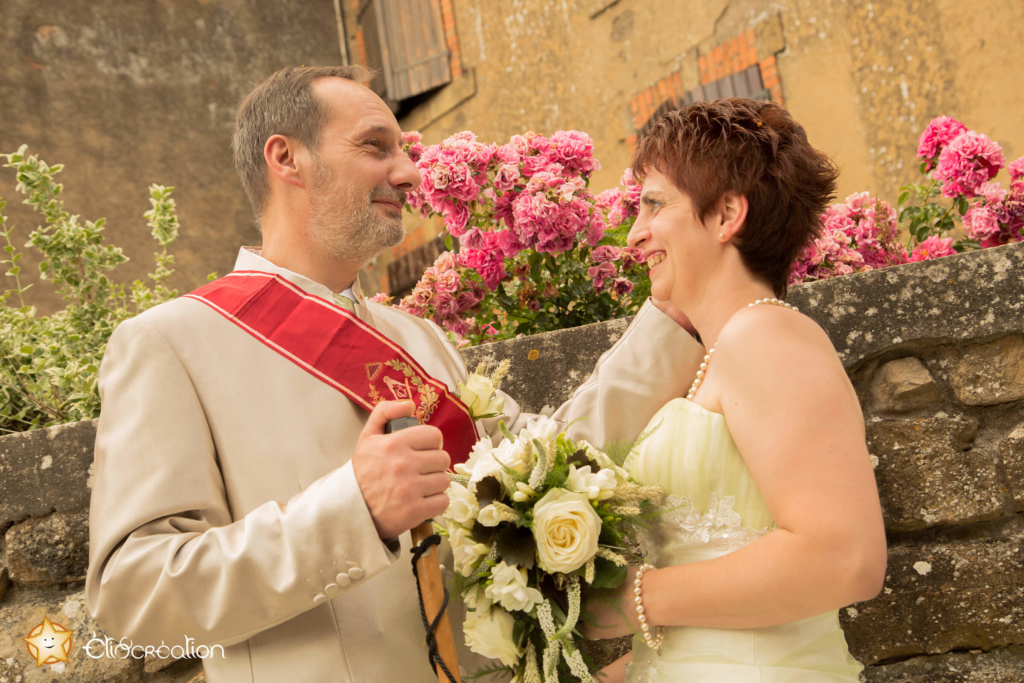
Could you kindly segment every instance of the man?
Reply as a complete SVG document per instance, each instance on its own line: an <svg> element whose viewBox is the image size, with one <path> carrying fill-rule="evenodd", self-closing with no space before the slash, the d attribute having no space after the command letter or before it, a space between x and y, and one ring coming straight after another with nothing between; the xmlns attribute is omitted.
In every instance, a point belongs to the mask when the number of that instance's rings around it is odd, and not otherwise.
<svg viewBox="0 0 1024 683"><path fill-rule="evenodd" d="M242 249L232 275L123 323L111 337L98 380L103 406L98 428L91 517L91 559L86 588L90 612L101 626L138 644L221 644L226 650L203 661L210 683L262 681L432 681L436 678L428 662L410 562L408 529L446 509L448 451L476 437L472 424L443 393L467 378L463 360L434 324L364 300L356 280L361 265L405 236L400 213L407 193L419 185L418 171L401 149L401 130L386 104L360 83L367 74L356 67L284 69L248 94L240 107L234 138L235 163L263 231L263 251ZM596 443L635 438L654 412L689 386L702 348L670 318L648 304L621 341L601 359L594 374L554 416L563 423L587 415L573 430ZM441 397L437 411L466 428L421 426L385 435L386 421L413 413L411 402L384 401L375 406L353 387L381 370L365 353L395 353L422 368ZM507 398L505 420L517 430L527 417ZM674 357L653 357L646 349L666 347L666 339L681 350ZM460 663L471 671L483 662L462 649ZM453 627L461 643L460 614L453 613ZM483 426L496 437L496 419Z"/></svg>

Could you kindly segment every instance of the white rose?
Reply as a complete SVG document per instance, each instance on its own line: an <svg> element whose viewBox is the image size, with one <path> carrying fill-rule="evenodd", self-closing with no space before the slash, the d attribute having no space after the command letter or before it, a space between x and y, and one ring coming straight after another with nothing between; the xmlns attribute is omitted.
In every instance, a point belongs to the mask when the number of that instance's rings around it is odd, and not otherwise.
<svg viewBox="0 0 1024 683"><path fill-rule="evenodd" d="M457 525L449 526L449 540L453 553L455 570L465 577L469 577L473 574L480 559L491 551L486 544L475 542L468 531Z"/></svg>
<svg viewBox="0 0 1024 683"><path fill-rule="evenodd" d="M470 476L477 461L483 456L490 453L494 448L493 444L490 437L485 436L473 445L468 460L464 463L455 464L453 468L456 473L466 476Z"/></svg>
<svg viewBox="0 0 1024 683"><path fill-rule="evenodd" d="M525 568L521 568L515 565L508 565L503 561L491 569L492 584L485 589L485 596L508 611L521 611L528 612L532 610L534 605L543 601L543 597L540 591L527 585L527 573Z"/></svg>
<svg viewBox="0 0 1024 683"><path fill-rule="evenodd" d="M531 441L536 438L545 445L557 436L561 429L560 424L552 419L544 416L539 416L536 418L528 420L526 427L520 433L520 440L525 438Z"/></svg>
<svg viewBox="0 0 1024 683"><path fill-rule="evenodd" d="M541 565L546 571L568 573L577 569L596 554L602 522L585 494L554 488L538 501L534 508L533 534L536 542Z"/></svg>
<svg viewBox="0 0 1024 683"><path fill-rule="evenodd" d="M479 513L479 506L475 496L469 489L456 482L452 482L448 490L449 504L447 515L457 523L466 526L471 526Z"/></svg>
<svg viewBox="0 0 1024 683"><path fill-rule="evenodd" d="M508 440L504 440L490 452L480 456L474 464L470 481L471 488L485 477L505 472L502 465L520 473L525 473L530 469L531 465L525 457L521 439L514 443Z"/></svg>
<svg viewBox="0 0 1024 683"><path fill-rule="evenodd" d="M466 384L457 383L457 394L461 401L466 404L474 418L486 415L502 414L504 407L504 398L496 396L494 385L490 379L476 373L472 373L468 376Z"/></svg>
<svg viewBox="0 0 1024 683"><path fill-rule="evenodd" d="M472 651L487 657L500 660L505 666L514 666L524 651L518 647L512 637L516 620L507 612L498 607L492 606L488 609L481 609L479 604L474 612L467 612L464 627L466 643Z"/></svg>
<svg viewBox="0 0 1024 683"><path fill-rule="evenodd" d="M572 491L586 494L590 500L606 500L614 495L614 490L618 484L615 472L610 469L602 469L595 474L591 474L591 466L589 465L577 469L575 465L570 466L566 487Z"/></svg>

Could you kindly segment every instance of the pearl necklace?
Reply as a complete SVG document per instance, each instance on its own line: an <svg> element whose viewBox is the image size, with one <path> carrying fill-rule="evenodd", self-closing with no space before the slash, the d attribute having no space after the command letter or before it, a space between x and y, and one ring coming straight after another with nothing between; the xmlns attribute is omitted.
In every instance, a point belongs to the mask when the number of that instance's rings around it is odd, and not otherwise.
<svg viewBox="0 0 1024 683"><path fill-rule="evenodd" d="M686 397L687 400L692 400L698 389L701 385L705 376L708 364L715 352L716 343L704 357L696 374L696 377ZM774 305L784 307L796 311L800 310L799 309L777 298L772 298L768 299L762 299L748 305L748 307L753 307L757 305Z"/></svg>

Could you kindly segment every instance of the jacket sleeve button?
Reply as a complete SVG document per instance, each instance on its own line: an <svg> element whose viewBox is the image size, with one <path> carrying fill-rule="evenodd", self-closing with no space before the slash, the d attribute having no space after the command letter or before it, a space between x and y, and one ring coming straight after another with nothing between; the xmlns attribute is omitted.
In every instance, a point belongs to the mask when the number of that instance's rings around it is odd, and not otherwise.
<svg viewBox="0 0 1024 683"><path fill-rule="evenodd" d="M358 567L354 567L348 571L348 576L353 580L357 581L361 579L365 575L365 571Z"/></svg>
<svg viewBox="0 0 1024 683"><path fill-rule="evenodd" d="M328 600L328 596L323 593L318 593L313 599L314 605L318 605L322 604Z"/></svg>

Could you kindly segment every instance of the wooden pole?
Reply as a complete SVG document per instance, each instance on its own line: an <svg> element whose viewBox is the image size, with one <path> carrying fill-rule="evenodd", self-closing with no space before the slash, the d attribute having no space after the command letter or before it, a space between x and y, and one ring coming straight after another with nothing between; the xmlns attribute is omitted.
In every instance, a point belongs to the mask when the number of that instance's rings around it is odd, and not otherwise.
<svg viewBox="0 0 1024 683"><path fill-rule="evenodd" d="M444 584L437 553L436 544L416 560L416 569L421 596L428 623L432 623L440 611L444 598ZM457 660L457 654L449 616L446 609L435 629L434 635L438 653L457 683L462 683ZM434 533L432 520L428 520L411 530L413 547L419 546L423 541ZM415 417L392 419L385 428L386 434L420 424ZM440 666L436 666L436 673L441 683L450 683L448 677Z"/></svg>
<svg viewBox="0 0 1024 683"><path fill-rule="evenodd" d="M437 554L437 546L434 546L417 560L417 571L420 588L428 622L432 622L439 611L444 599L444 585ZM462 683L458 664L454 638L448 612L444 612L434 632L438 653L458 683ZM427 521L412 530L412 540L415 547L426 538L434 533L432 521ZM438 665L436 671L440 683L449 683L448 678Z"/></svg>

